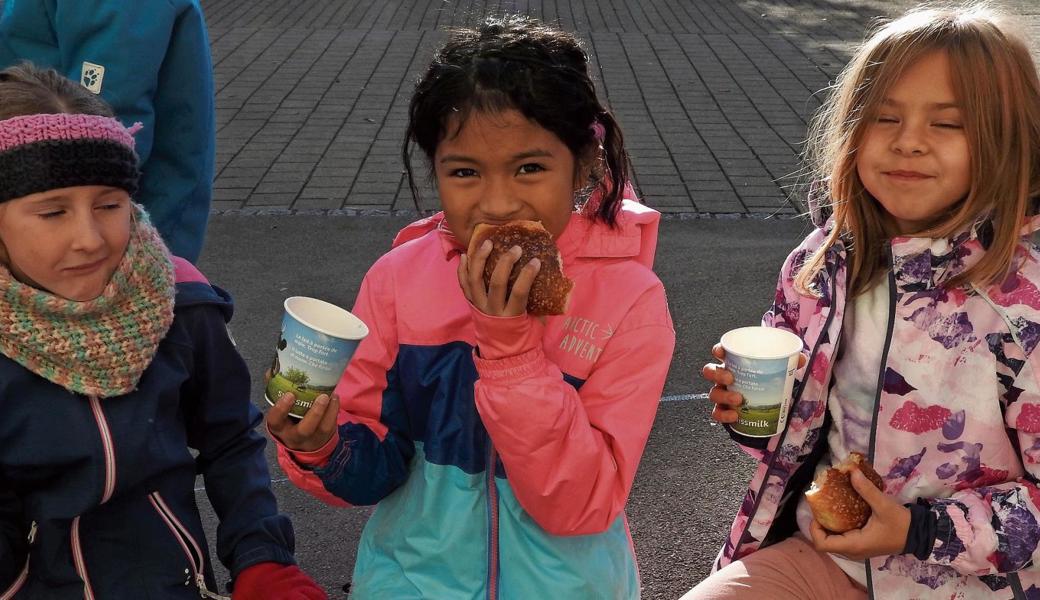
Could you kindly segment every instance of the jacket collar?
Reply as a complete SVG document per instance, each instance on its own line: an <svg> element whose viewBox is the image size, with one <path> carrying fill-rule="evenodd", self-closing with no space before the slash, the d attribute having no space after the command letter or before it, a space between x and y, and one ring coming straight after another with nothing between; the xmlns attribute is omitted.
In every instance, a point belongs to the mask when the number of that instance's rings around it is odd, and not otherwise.
<svg viewBox="0 0 1040 600"><path fill-rule="evenodd" d="M901 292L920 292L939 287L978 262L992 243L993 225L989 215L983 215L947 237L936 238L897 236L890 241L892 262L897 290ZM1032 216L1027 218L1020 231L1021 236L1025 238L1040 230L1040 216ZM825 232L833 228L833 216L824 225ZM844 245L834 249L840 257L844 257Z"/></svg>

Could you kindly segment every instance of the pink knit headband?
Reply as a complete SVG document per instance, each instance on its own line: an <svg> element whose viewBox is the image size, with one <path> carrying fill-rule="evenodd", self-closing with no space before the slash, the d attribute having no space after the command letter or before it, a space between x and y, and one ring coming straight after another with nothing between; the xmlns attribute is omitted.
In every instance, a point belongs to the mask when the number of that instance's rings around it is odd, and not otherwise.
<svg viewBox="0 0 1040 600"><path fill-rule="evenodd" d="M36 114L0 120L0 203L48 190L89 185L100 185L122 188L132 196L136 193L140 176L133 135L141 127L139 123L128 129L114 118L81 114Z"/></svg>
<svg viewBox="0 0 1040 600"><path fill-rule="evenodd" d="M0 121L0 153L27 144L44 141L75 140L85 139L114 141L133 149L135 144L133 135L143 127L140 123L136 123L130 128L123 126L117 119L97 115L75 114L35 114L15 117Z"/></svg>

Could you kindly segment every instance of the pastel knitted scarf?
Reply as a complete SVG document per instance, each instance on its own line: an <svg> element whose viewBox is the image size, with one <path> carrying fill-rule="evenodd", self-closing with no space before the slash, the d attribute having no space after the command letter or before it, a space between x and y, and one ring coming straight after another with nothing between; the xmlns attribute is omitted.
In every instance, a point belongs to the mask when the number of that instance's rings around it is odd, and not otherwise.
<svg viewBox="0 0 1040 600"><path fill-rule="evenodd" d="M73 392L92 396L109 397L128 393L134 389L173 321L174 293L174 272L170 256L157 231L150 223L144 210L136 205L130 239L124 257L101 295L92 300L81 302L69 300L20 282L0 264L0 352L32 372Z"/></svg>

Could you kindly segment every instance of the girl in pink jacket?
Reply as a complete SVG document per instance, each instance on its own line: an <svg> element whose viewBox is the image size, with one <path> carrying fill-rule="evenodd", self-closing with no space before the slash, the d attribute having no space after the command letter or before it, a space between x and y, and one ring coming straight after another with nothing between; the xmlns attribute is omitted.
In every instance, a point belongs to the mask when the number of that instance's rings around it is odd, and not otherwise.
<svg viewBox="0 0 1040 600"><path fill-rule="evenodd" d="M482 598L638 598L639 584L624 508L656 411L674 345L674 334L662 285L652 270L659 214L637 203L626 181L627 161L619 126L596 97L585 54L574 37L526 19L509 18L453 33L415 88L403 154L406 165L414 142L428 158L444 211L406 228L364 279L353 311L371 327L331 398L321 397L298 425L286 420L291 395L269 410L268 424L279 445L279 462L295 484L332 504L378 504L362 535L350 593L357 599ZM487 247L466 256L470 236L478 223L498 224L517 219L538 220L553 235L574 288L567 314L540 319L525 313L527 292L540 264L529 262L508 297L496 283L518 259L516 253L505 256L489 289L480 277Z"/></svg>
<svg viewBox="0 0 1040 600"><path fill-rule="evenodd" d="M802 336L809 360L801 370L786 430L773 438L755 439L730 432L760 462L712 575L685 596L690 599L751 598L1040 598L1040 488L1040 351L1040 250L1030 242L1040 191L1040 83L1027 45L989 11L971 8L958 10L917 10L880 28L853 56L815 123L812 158L825 185L832 215L794 251L783 266L775 300L762 322ZM885 482L882 493L856 471L851 483L873 510L865 525L842 535L830 534L816 522L802 494L815 475L855 451L868 457ZM713 384L714 419L732 424L741 395L726 389L734 375L720 365L708 364L702 373Z"/></svg>

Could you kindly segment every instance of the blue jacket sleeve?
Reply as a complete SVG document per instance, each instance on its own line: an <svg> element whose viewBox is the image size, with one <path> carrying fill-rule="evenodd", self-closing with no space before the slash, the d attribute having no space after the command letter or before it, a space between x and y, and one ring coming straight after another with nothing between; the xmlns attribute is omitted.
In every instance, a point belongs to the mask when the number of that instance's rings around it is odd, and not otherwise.
<svg viewBox="0 0 1040 600"><path fill-rule="evenodd" d="M217 306L204 304L183 309L180 313L193 340L194 356L194 371L182 395L188 427L189 445L198 450L197 469L203 476L207 495L220 521L217 532L217 554L234 579L244 568L262 562L293 564L294 534L289 518L278 513L276 500L270 487L270 476L263 450L266 442L255 430L261 419L260 413L249 399L250 381L248 371L227 330L223 313Z"/></svg>

